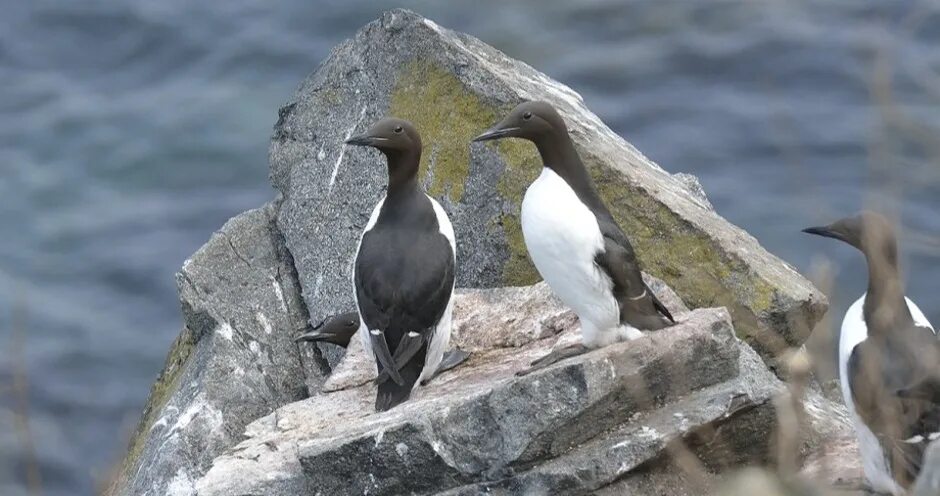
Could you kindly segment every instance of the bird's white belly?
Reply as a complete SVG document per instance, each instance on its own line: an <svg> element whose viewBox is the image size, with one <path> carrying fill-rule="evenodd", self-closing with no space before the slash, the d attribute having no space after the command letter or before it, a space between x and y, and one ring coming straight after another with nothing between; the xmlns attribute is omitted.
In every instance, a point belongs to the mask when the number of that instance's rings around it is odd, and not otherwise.
<svg viewBox="0 0 940 496"><path fill-rule="evenodd" d="M905 494L904 490L896 483L889 470L886 457L876 436L864 423L856 411L849 384L848 373L848 361L854 348L867 338L867 326L864 320L864 294L847 311L842 324L839 343L839 363L840 383L844 402L855 427L859 443L859 449L866 478L874 490L899 496ZM922 312L910 299L906 299L909 308L916 324L933 328Z"/></svg>
<svg viewBox="0 0 940 496"><path fill-rule="evenodd" d="M435 327L426 354L425 364L416 386L431 378L438 368L442 360L445 351L449 345L452 325L452 314L454 302L454 294L452 286L451 296L444 312ZM436 200L428 196L434 210L441 234L445 236L450 243L454 258L456 269L456 243L454 230L447 214Z"/></svg>
<svg viewBox="0 0 940 496"><path fill-rule="evenodd" d="M351 287L356 309L359 314L360 325L356 335L358 335L363 347L367 354L371 358L370 363L375 363L375 356L369 335L369 330L361 314L358 303L358 296L355 281L355 263L361 248L362 240L366 233L370 231L376 224L386 197L384 197L376 204L364 229L360 236L354 256L351 262L352 266L350 270L351 278Z"/></svg>
<svg viewBox="0 0 940 496"><path fill-rule="evenodd" d="M579 200L576 194L564 180L549 168L543 168L542 173L527 190L522 205L521 221L524 238L529 255L540 274L560 299L575 311L581 321L584 345L591 347L602 346L618 340L616 330L619 326L619 307L612 293L612 281L595 264L594 257L603 247L603 238L594 214Z"/></svg>

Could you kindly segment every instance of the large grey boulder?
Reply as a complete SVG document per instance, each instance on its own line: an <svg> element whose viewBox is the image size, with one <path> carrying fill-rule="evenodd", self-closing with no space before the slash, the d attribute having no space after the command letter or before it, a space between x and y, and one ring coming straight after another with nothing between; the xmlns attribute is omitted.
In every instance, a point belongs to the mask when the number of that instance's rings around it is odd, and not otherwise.
<svg viewBox="0 0 940 496"><path fill-rule="evenodd" d="M292 263L275 224L273 207L269 205L242 214L231 220L186 262L177 276L185 326L170 351L165 369L153 387L144 415L110 493L134 495L193 494L192 484L208 467L212 459L240 438L245 425L281 406L305 398L307 386L296 346L292 342L294 330L303 326L307 316Z"/></svg>
<svg viewBox="0 0 940 496"><path fill-rule="evenodd" d="M523 191L540 171L534 146L517 140L470 145L469 141L523 99L544 99L554 104L566 118L576 144L612 212L633 241L645 269L666 282L693 308L725 306L731 312L737 333L769 359L788 346L801 345L827 307L826 298L791 267L763 249L756 240L718 215L710 206L693 177L669 175L607 127L573 90L470 36L450 31L410 11L391 10L337 47L281 110L270 152L272 182L283 198L276 218L294 259L306 302L314 319L351 308L350 263L359 235L383 190L386 172L383 159L373 150L344 147L344 139L387 114L411 120L421 132L424 144L420 178L429 193L439 199L453 221L458 241L458 287L493 287L532 284L539 278L527 257L520 228L519 213ZM331 349L328 357L333 364L341 354Z"/></svg>
<svg viewBox="0 0 940 496"><path fill-rule="evenodd" d="M220 494L224 486L239 494L300 491L331 484L329 453L361 458L377 427L395 443L379 443L387 476L408 456L453 477L423 481L459 491L508 491L517 484L575 483L581 476L562 472L567 465L592 473L579 488L601 487L613 478L630 480L610 464L587 469L588 461L610 451L625 460L625 470L661 455L667 440L686 440L703 460L724 459L729 446L761 448L769 430L770 393L779 386L760 362L750 361L762 373L744 374L736 358L757 356L728 335L733 329L770 364L782 349L802 343L826 307L826 299L804 278L714 211L694 176L667 174L603 124L572 90L473 38L443 28L411 12L394 9L337 47L279 112L270 151L271 180L278 193L274 202L234 218L185 264L178 277L185 327L171 349L110 494L137 494ZM514 140L469 146L470 139L523 99L548 99L565 115L577 145L611 210L631 237L646 270L666 281L691 308L727 307L731 320L717 310L696 311L680 327L633 344L617 346L528 378L514 379L512 373L560 339L574 341L576 319L541 287L464 292L455 341L475 352L467 366L416 394L416 400L384 416L362 415L372 396L362 356L330 345L296 347L291 339L308 322L351 309L350 264L358 237L386 182L383 162L374 151L343 147L344 139L385 114L410 119L421 129L425 144L420 181L450 214L458 235L458 286L492 288L532 284L539 278L527 258L518 219L522 194L539 169L534 147ZM641 405L628 394L628 382L641 379L657 390L652 407ZM649 431L632 431L625 413L635 414L663 436L647 439ZM509 396L520 411L496 411L488 401ZM501 435L472 441L467 430L476 425ZM336 426L338 437L326 439L318 426ZM743 411L726 402L728 393L748 407ZM685 308L677 296L666 303L675 311ZM607 426L609 435L578 429ZM745 380L748 374L760 378L760 388ZM670 414L688 423L670 423ZM666 285L653 281L660 295ZM678 366L663 369L664 359Z"/></svg>
<svg viewBox="0 0 940 496"><path fill-rule="evenodd" d="M336 370L355 369L346 377L357 377L329 391L286 406L246 427L246 439L216 459L207 474L195 484L199 495L308 494L584 494L611 484L636 470L669 458L664 455L682 442L714 470L749 462L766 463L774 420L772 398L783 386L750 348L734 336L730 315L723 309L701 309L679 314L680 324L640 339L604 348L523 377L514 376L532 360L576 336L580 328L541 283L533 287L462 292L455 307L456 328L471 324L487 337L474 336L466 327L453 337L456 345L474 352L469 361L416 391L410 401L383 414L373 412L375 366L352 348ZM509 341L490 329L515 323L521 336ZM510 315L525 316L507 324Z"/></svg>

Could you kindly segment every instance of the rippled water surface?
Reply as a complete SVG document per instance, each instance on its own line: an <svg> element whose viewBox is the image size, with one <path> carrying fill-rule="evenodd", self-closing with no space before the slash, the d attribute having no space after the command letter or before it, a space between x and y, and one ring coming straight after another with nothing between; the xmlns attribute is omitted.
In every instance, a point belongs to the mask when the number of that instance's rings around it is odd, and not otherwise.
<svg viewBox="0 0 940 496"><path fill-rule="evenodd" d="M173 273L228 217L270 199L265 153L278 107L336 44L394 3L357 0L264 2L244 0L217 2L107 0L68 2L0 0L0 313L0 495L26 494L32 444L45 495L93 494L121 453L180 323ZM798 234L799 230L872 204L900 212L905 224L904 250L910 293L935 321L940 320L940 215L940 7L937 2L773 1L505 1L479 0L472 2L403 2L443 25L469 32L575 88L607 123L668 171L697 173L718 211L756 236L766 247L809 274L829 259L837 311L864 289L862 259L848 249ZM12 412L24 411L6 385L21 375L28 383L28 433Z"/></svg>

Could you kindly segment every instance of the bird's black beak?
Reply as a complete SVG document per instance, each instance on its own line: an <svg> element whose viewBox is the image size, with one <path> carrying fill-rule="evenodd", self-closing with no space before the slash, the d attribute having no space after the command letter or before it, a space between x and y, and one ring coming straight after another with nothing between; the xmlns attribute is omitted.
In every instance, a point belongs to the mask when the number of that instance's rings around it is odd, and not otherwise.
<svg viewBox="0 0 940 496"><path fill-rule="evenodd" d="M319 330L313 330L300 335L293 342L297 343L309 341L313 342L318 341L322 341L327 337Z"/></svg>
<svg viewBox="0 0 940 496"><path fill-rule="evenodd" d="M836 239L842 241L846 241L845 237L838 231L834 229L830 226L821 226L819 227L813 227L807 228L802 230L802 232L815 235Z"/></svg>
<svg viewBox="0 0 940 496"><path fill-rule="evenodd" d="M501 127L501 124L498 124L476 137L471 140L474 142L479 142L503 138L504 137L512 136L513 132L518 130L518 127L509 127L505 128Z"/></svg>
<svg viewBox="0 0 940 496"><path fill-rule="evenodd" d="M359 146L376 146L380 142L385 139L372 136L365 134L350 137L344 142L348 145Z"/></svg>
<svg viewBox="0 0 940 496"><path fill-rule="evenodd" d="M326 321L326 318L319 323L314 326L306 328L310 330L302 334L294 339L295 343L307 341L316 341L324 339L324 334L322 333L322 329Z"/></svg>

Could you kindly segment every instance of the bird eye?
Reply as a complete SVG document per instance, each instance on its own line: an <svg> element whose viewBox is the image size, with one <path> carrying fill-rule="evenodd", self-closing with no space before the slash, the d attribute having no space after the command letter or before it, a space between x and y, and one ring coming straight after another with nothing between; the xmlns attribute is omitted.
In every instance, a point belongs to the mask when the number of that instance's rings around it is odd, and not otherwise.
<svg viewBox="0 0 940 496"><path fill-rule="evenodd" d="M402 126L397 126L394 130L395 133L401 133L403 130Z"/></svg>
<svg viewBox="0 0 940 496"><path fill-rule="evenodd" d="M355 325L355 322L350 320L349 322L348 320L346 325L351 326Z"/></svg>
<svg viewBox="0 0 940 496"><path fill-rule="evenodd" d="M524 113L523 118L524 120L528 120L531 119L532 115L532 113L528 111Z"/></svg>

